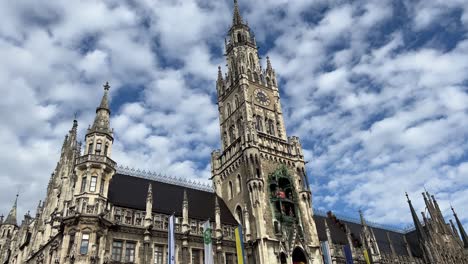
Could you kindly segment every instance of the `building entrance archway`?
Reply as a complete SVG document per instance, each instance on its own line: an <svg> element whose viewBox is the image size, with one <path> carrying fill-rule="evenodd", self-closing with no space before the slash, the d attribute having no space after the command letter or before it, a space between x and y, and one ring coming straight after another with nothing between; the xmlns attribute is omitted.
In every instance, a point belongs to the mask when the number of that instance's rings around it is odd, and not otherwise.
<svg viewBox="0 0 468 264"><path fill-rule="evenodd" d="M287 258L285 253L283 251L280 255L280 263L283 264L287 264Z"/></svg>
<svg viewBox="0 0 468 264"><path fill-rule="evenodd" d="M304 252L300 247L296 247L293 252L292 256L293 264L307 264L307 259Z"/></svg>

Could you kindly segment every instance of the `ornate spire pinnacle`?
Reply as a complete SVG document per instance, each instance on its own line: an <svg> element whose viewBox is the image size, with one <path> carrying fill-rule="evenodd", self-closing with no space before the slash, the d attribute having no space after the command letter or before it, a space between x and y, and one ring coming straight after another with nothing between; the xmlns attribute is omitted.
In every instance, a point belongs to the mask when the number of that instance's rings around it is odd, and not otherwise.
<svg viewBox="0 0 468 264"><path fill-rule="evenodd" d="M107 82L103 85L104 89L104 94L101 100L100 106L96 109L96 114L100 109L107 110L109 112L110 112L108 98L108 94L110 87L109 83Z"/></svg>
<svg viewBox="0 0 468 264"><path fill-rule="evenodd" d="M416 213L413 206L411 201L409 198L408 194L406 193L407 200L410 208L411 213L416 230L419 238L423 241L427 241L427 239L426 234Z"/></svg>
<svg viewBox="0 0 468 264"><path fill-rule="evenodd" d="M267 71L272 71L272 67L271 63L270 58L269 56L265 57L267 58Z"/></svg>
<svg viewBox="0 0 468 264"><path fill-rule="evenodd" d="M150 183L148 187L147 198L146 202L145 227L150 228L152 224L152 215L153 203L153 199L152 184Z"/></svg>
<svg viewBox="0 0 468 264"><path fill-rule="evenodd" d="M223 80L222 72L221 67L222 66L218 66L218 82Z"/></svg>
<svg viewBox="0 0 468 264"><path fill-rule="evenodd" d="M96 116L93 124L91 128L87 130L89 134L93 132L98 132L105 133L111 136L112 136L112 131L110 127L110 114L111 112L109 106L108 91L109 93L110 86L108 82L105 82L107 83L103 86L104 88L104 94L101 100L99 107L97 107L96 112Z"/></svg>
<svg viewBox="0 0 468 264"><path fill-rule="evenodd" d="M147 201L150 201L152 204L153 199L152 184L150 183L148 188L147 197Z"/></svg>
<svg viewBox="0 0 468 264"><path fill-rule="evenodd" d="M17 202L19 194L17 194L12 208L9 213L4 223L2 224L6 224L13 225L17 226Z"/></svg>
<svg viewBox="0 0 468 264"><path fill-rule="evenodd" d="M233 22L233 26L238 25L242 25L243 23L242 17L241 17L239 9L238 1L236 0L234 0L234 5Z"/></svg>
<svg viewBox="0 0 468 264"><path fill-rule="evenodd" d="M455 211L453 207L451 207L453 214L457 223L460 234L464 244L464 247L465 249L468 248L468 236L464 228Z"/></svg>

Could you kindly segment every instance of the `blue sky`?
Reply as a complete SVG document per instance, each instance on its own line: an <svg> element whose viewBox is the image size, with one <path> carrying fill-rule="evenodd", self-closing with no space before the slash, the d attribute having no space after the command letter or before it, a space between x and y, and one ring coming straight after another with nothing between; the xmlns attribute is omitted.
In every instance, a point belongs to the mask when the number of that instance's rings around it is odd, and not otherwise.
<svg viewBox="0 0 468 264"><path fill-rule="evenodd" d="M423 209L421 194L424 186L437 197L445 214L449 216L449 203L453 204L464 222L468 223L468 94L468 2L455 0L441 1L340 1L266 0L261 2L239 0L242 14L256 35L263 63L268 54L280 80L282 100L288 134L301 137L308 162L308 174L312 185L314 207L356 217L360 208L371 221L404 227L411 222L404 192L408 192L419 210ZM16 192L20 190L20 213L35 209L38 200L44 197L47 183L58 159L63 137L72 125L73 113L77 111L81 138L93 118L94 112L102 94L102 83L111 82L112 126L115 130L114 158L119 164L207 182L210 175L209 157L212 150L220 146L215 90L218 64L225 68L223 53L224 38L232 19L232 1L186 0L92 1L42 2L27 0L0 3L0 57L2 61L0 68L0 117L3 125L0 131L1 163L0 211L6 215Z"/></svg>

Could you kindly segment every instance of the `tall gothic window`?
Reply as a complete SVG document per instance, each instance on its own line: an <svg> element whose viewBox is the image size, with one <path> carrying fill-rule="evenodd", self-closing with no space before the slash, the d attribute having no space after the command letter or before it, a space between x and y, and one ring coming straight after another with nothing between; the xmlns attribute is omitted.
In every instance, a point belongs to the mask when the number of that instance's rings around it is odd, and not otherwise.
<svg viewBox="0 0 468 264"><path fill-rule="evenodd" d="M102 148L102 144L103 143L99 142L96 144L96 147L95 151L97 155L100 155L101 153Z"/></svg>
<svg viewBox="0 0 468 264"><path fill-rule="evenodd" d="M80 250L80 254L84 255L88 253L89 238L89 234L83 234L82 236Z"/></svg>
<svg viewBox="0 0 468 264"><path fill-rule="evenodd" d="M239 99L237 94L235 97L235 108L237 109L239 106Z"/></svg>
<svg viewBox="0 0 468 264"><path fill-rule="evenodd" d="M256 117L256 129L261 132L263 132L263 130L262 117L258 115Z"/></svg>
<svg viewBox="0 0 468 264"><path fill-rule="evenodd" d="M241 207L239 206L237 206L236 211L236 217L237 217L240 224L244 227L244 221Z"/></svg>
<svg viewBox="0 0 468 264"><path fill-rule="evenodd" d="M97 180L97 176L92 176L91 179L90 183L90 187L89 191L91 192L95 192L96 190Z"/></svg>
<svg viewBox="0 0 468 264"><path fill-rule="evenodd" d="M136 243L134 242L128 242L127 240L126 244L125 255L125 262L128 263L134 263L135 261L135 253Z"/></svg>
<svg viewBox="0 0 468 264"><path fill-rule="evenodd" d="M121 261L122 251L123 242L121 241L114 241L112 245L112 260L117 261Z"/></svg>
<svg viewBox="0 0 468 264"><path fill-rule="evenodd" d="M229 181L228 186L228 198L231 199L232 199L233 195L233 188L232 183L233 182Z"/></svg>
<svg viewBox="0 0 468 264"><path fill-rule="evenodd" d="M241 177L239 173L237 176L237 180L236 184L237 190L236 189L237 193L239 193L241 192Z"/></svg>
<svg viewBox="0 0 468 264"><path fill-rule="evenodd" d="M104 187L105 183L104 179L101 179L100 188L100 194L103 194L104 192Z"/></svg>
<svg viewBox="0 0 468 264"><path fill-rule="evenodd" d="M154 264L163 264L163 261L164 247L159 245L155 245L154 250L154 255L155 259L154 260Z"/></svg>
<svg viewBox="0 0 468 264"><path fill-rule="evenodd" d="M88 146L88 154L92 154L93 150L93 143L90 143Z"/></svg>
<svg viewBox="0 0 468 264"><path fill-rule="evenodd" d="M86 189L86 185L87 177L83 177L82 179L81 186L81 192L84 192Z"/></svg>
<svg viewBox="0 0 468 264"><path fill-rule="evenodd" d="M107 156L109 148L109 146L107 143L104 148L104 156Z"/></svg>
<svg viewBox="0 0 468 264"><path fill-rule="evenodd" d="M275 135L274 124L273 120L269 119L268 120L268 133L272 135Z"/></svg>

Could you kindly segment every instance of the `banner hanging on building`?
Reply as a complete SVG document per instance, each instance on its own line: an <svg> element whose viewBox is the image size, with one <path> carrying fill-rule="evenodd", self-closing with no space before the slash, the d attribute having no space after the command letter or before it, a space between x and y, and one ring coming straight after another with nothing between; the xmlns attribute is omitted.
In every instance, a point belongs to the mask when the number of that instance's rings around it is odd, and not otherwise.
<svg viewBox="0 0 468 264"><path fill-rule="evenodd" d="M324 262L326 264L332 264L331 254L330 252L330 248L328 242L329 241L322 241L321 244L323 254Z"/></svg>
<svg viewBox="0 0 468 264"><path fill-rule="evenodd" d="M350 245L344 245L343 247L344 255L345 253L346 264L351 264L355 263L353 261L352 251Z"/></svg>
<svg viewBox="0 0 468 264"><path fill-rule="evenodd" d="M213 259L212 240L212 231L209 220L207 220L203 225L204 248L204 255L205 260L204 264L212 264L214 263Z"/></svg>
<svg viewBox="0 0 468 264"><path fill-rule="evenodd" d="M175 264L175 246L174 219L175 219L174 215L172 215L169 217L168 236L168 264Z"/></svg>
<svg viewBox="0 0 468 264"><path fill-rule="evenodd" d="M371 264L371 261L369 256L368 251L367 249L364 249L364 256L366 263L367 264Z"/></svg>
<svg viewBox="0 0 468 264"><path fill-rule="evenodd" d="M244 257L245 259L244 253L243 236L242 231L242 227L240 224L235 230L236 249L237 253L237 264L244 264L245 262Z"/></svg>

